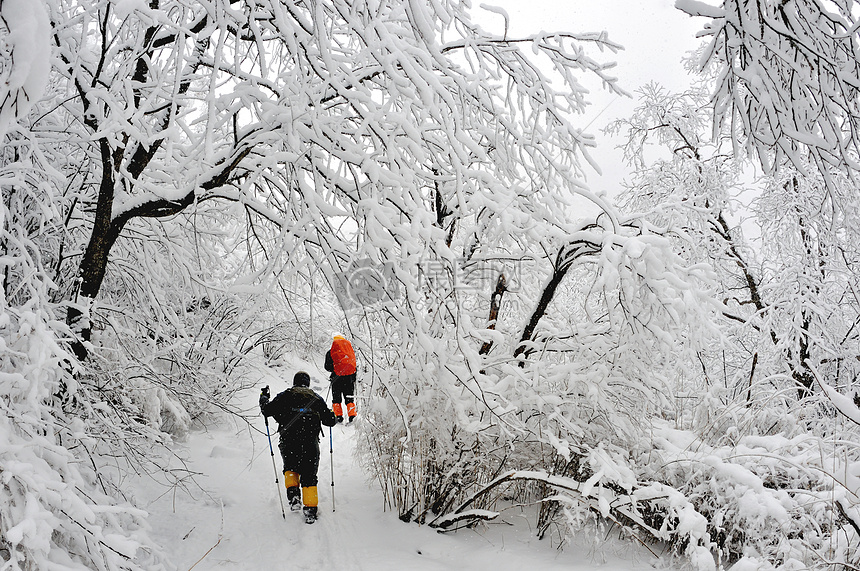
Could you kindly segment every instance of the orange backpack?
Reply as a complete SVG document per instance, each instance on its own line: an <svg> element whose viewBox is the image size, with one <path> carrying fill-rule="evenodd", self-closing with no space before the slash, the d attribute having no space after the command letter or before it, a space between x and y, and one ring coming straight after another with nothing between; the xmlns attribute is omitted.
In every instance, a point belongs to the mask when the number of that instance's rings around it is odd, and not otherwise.
<svg viewBox="0 0 860 571"><path fill-rule="evenodd" d="M336 375L341 376L353 375L356 371L356 358L352 347L349 341L342 337L335 337L330 350L334 371Z"/></svg>

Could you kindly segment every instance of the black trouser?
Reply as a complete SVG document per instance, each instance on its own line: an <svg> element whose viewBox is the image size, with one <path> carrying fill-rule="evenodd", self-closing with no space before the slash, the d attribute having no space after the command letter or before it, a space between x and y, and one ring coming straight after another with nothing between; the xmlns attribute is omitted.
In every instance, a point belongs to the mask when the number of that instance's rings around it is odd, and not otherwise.
<svg viewBox="0 0 860 571"><path fill-rule="evenodd" d="M343 376L331 375L332 403L354 403L354 397L356 378L356 374Z"/></svg>
<svg viewBox="0 0 860 571"><path fill-rule="evenodd" d="M300 485L303 487L316 486L318 481L317 475L320 455L318 438L315 434L312 440L291 438L281 434L279 446L284 465L284 471L298 472L300 479Z"/></svg>

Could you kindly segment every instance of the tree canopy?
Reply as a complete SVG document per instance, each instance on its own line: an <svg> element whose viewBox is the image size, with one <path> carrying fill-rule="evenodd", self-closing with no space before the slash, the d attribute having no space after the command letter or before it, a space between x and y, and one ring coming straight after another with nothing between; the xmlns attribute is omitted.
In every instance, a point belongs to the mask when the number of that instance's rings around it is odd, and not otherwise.
<svg viewBox="0 0 860 571"><path fill-rule="evenodd" d="M640 93L641 109L616 125L634 170L619 207L583 183L595 139L577 125L590 97L580 80L589 75L611 93L622 94L608 58L621 46L601 33L559 31L512 37L504 10L485 6L496 25L480 27L469 1L283 0L1 0L0 97L3 304L0 313L0 553L10 570L66 564L80 568L151 569L163 561L142 530L145 516L123 500L121 473L128 469L183 483L186 476L163 470L149 451L226 413L249 419L234 398L253 381L249 357L274 361L288 351L313 359L334 329L347 332L359 352L367 418L360 457L402 519L445 529L477 524L499 506L498 488L514 483L507 498L539 505L536 532L566 538L585 525L618 525L640 541L660 541L704 571L742 560L770 568L858 562L860 527L856 498L856 378L859 302L856 295L857 33L854 2L676 0L678 9L704 19L700 90L673 96L653 85ZM749 240L736 212L749 193L762 241ZM742 175L753 161L766 176L749 184ZM669 159L648 160L644 148L666 146Z"/></svg>

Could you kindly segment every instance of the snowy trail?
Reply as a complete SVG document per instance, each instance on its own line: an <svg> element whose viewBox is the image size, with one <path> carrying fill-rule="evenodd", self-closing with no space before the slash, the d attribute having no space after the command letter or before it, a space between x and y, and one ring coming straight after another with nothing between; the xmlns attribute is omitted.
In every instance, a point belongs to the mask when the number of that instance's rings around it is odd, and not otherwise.
<svg viewBox="0 0 860 571"><path fill-rule="evenodd" d="M261 571L338 569L364 571L408 570L435 571L452 569L473 570L520 570L526 568L578 570L650 569L658 560L624 547L621 557L608 554L619 544L610 540L596 547L592 540L558 551L547 541L538 541L530 531L530 518L506 513L502 522L476 530L465 530L452 534L439 534L428 527L401 523L394 513L383 511L382 494L371 484L353 458L356 434L356 426L337 426L332 430L336 510L332 513L331 490L331 458L328 433L320 440L319 499L320 518L314 525L306 525L301 514L286 510L286 521L282 516L262 417L253 431L240 423L190 435L186 441L175 445L173 466L189 470L184 489L166 489L145 478L134 484L138 502L150 512L151 536L166 548L178 570ZM260 386L268 382L274 395L286 388L293 369L279 369L262 379ZM325 396L327 387L316 374L311 387ZM249 410L256 408L256 393L245 396ZM275 434L272 438L278 471L281 467ZM270 420L273 432L277 424Z"/></svg>

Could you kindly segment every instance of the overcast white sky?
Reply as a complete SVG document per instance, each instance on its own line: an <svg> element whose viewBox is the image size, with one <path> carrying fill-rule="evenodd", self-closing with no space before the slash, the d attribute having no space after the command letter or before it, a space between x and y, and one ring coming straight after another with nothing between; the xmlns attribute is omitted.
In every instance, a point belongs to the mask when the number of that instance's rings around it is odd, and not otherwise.
<svg viewBox="0 0 860 571"><path fill-rule="evenodd" d="M487 4L502 7L510 17L510 34L522 35L543 30L548 31L592 32L607 31L611 40L624 46L624 50L615 54L608 52L602 56L619 64L613 71L623 89L634 96L637 89L653 80L672 91L684 90L692 80L683 68L681 59L702 43L695 36L705 22L701 19L694 19L674 8L674 0L482 0ZM630 114L636 105L633 99L610 97L598 91L599 84L585 84L593 90L593 104L577 126L591 125L587 130L597 138L599 147L591 152L603 171L603 175L589 174L587 183L594 190L605 190L611 194L627 172L615 147L618 143L607 138L599 131L610 121ZM501 32L502 18L480 9L481 0L474 2L475 16L486 28ZM491 24L498 22L498 29Z"/></svg>

